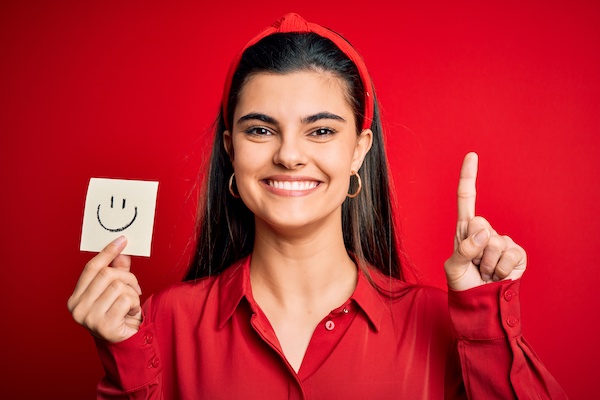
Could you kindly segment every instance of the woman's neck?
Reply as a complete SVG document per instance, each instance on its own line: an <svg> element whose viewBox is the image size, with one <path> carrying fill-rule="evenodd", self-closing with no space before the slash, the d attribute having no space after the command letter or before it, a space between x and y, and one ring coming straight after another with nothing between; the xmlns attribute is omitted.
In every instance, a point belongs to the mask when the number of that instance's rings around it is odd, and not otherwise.
<svg viewBox="0 0 600 400"><path fill-rule="evenodd" d="M347 253L344 243L341 224L306 231L301 234L295 232L290 236L257 222L255 240L250 269L250 275L254 296L259 304L267 302L282 308L312 308L315 304L340 305L354 292L357 276L357 268Z"/></svg>

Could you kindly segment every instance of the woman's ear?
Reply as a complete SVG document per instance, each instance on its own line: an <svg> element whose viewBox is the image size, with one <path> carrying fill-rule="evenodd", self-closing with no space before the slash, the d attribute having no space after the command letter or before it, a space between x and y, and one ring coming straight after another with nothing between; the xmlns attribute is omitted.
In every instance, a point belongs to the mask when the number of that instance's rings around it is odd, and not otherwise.
<svg viewBox="0 0 600 400"><path fill-rule="evenodd" d="M358 171L362 165L364 159L366 155L371 148L373 140L373 134L371 129L364 129L358 137L357 142L352 161L352 171Z"/></svg>
<svg viewBox="0 0 600 400"><path fill-rule="evenodd" d="M234 157L233 150L232 139L230 131L226 130L223 133L223 145L226 152L229 156L231 162L233 162L233 155Z"/></svg>

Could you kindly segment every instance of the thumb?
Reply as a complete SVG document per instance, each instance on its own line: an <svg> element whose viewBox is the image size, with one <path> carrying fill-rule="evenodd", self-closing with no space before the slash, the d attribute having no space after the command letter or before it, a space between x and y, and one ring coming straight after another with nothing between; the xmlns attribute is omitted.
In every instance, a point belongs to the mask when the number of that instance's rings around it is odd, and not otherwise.
<svg viewBox="0 0 600 400"><path fill-rule="evenodd" d="M484 249L491 236L490 230L484 228L459 243L452 257L459 265L468 264L480 254Z"/></svg>
<svg viewBox="0 0 600 400"><path fill-rule="evenodd" d="M131 256L122 254L119 254L111 263L111 267L128 272L130 272L131 262Z"/></svg>
<svg viewBox="0 0 600 400"><path fill-rule="evenodd" d="M112 243L117 244L119 253L113 260L110 264L110 267L127 272L130 272L131 264L131 255L125 255L120 253L126 246L127 240L125 236L121 236ZM128 284L133 287L140 296L142 292L139 284L136 279L133 283Z"/></svg>
<svg viewBox="0 0 600 400"><path fill-rule="evenodd" d="M113 259L110 264L111 267L128 272L130 271L131 263L131 257L128 255L120 254L125 248L127 244L127 240L125 236L122 236L117 239L111 243L115 247L113 250L119 253Z"/></svg>
<svg viewBox="0 0 600 400"><path fill-rule="evenodd" d="M478 231L460 242L452 255L444 264L447 281L450 287L456 290L464 290L478 285L481 280L481 277L478 268L474 265L473 260L481 255L491 236L491 232L486 228Z"/></svg>

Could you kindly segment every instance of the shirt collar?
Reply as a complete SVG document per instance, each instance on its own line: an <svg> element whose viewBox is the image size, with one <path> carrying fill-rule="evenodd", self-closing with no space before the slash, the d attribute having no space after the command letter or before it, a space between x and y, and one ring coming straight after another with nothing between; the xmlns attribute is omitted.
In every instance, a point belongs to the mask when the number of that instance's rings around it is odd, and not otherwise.
<svg viewBox="0 0 600 400"><path fill-rule="evenodd" d="M229 320L244 297L245 297L253 310L257 306L253 298L250 282L250 264L251 256L249 255L234 263L221 274L219 288L219 330ZM385 305L382 296L365 275L359 267L358 272L357 285L353 294L350 299L355 301L365 314L375 330L379 331L384 312ZM385 278L376 270L370 268L370 275L377 285L381 287L381 280Z"/></svg>
<svg viewBox="0 0 600 400"><path fill-rule="evenodd" d="M219 328L220 330L232 316L242 299L247 293L251 295L250 280L249 275L250 255L237 261L224 271L219 278L220 283L219 286Z"/></svg>
<svg viewBox="0 0 600 400"><path fill-rule="evenodd" d="M364 312L375 330L379 333L384 312L385 305L382 296L365 275L361 268L358 268L358 274L357 285L353 294L351 297L359 306ZM379 272L371 268L369 271L371 276L380 274ZM379 284L376 280L375 284Z"/></svg>

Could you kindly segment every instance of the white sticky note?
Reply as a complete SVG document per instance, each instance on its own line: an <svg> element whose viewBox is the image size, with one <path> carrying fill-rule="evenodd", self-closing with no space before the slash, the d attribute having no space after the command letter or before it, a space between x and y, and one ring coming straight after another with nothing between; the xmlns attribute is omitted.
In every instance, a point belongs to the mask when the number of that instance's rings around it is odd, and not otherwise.
<svg viewBox="0 0 600 400"><path fill-rule="evenodd" d="M158 186L158 182L133 180L91 178L89 184L86 198L83 221L80 250L96 252L100 251L109 243L123 234L127 239L127 245L122 254L136 255L149 257L150 253Z"/></svg>

